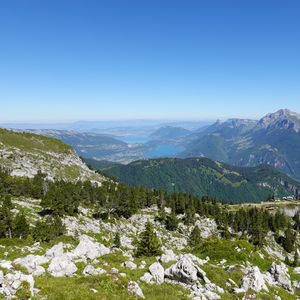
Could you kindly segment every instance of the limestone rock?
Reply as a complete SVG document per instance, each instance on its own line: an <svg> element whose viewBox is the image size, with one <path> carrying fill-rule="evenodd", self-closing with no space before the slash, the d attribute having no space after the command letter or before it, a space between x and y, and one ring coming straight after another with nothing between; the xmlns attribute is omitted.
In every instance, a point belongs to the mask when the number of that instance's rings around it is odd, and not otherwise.
<svg viewBox="0 0 300 300"><path fill-rule="evenodd" d="M277 265L274 261L272 264L272 265L268 271L274 283L288 291L291 292L293 291L290 277L287 266L283 263Z"/></svg>
<svg viewBox="0 0 300 300"><path fill-rule="evenodd" d="M130 281L128 284L128 292L137 296L141 298L145 298L143 293L137 282L134 281Z"/></svg>
<svg viewBox="0 0 300 300"><path fill-rule="evenodd" d="M168 279L175 280L181 282L188 283L192 283L196 281L200 278L204 280L205 283L210 283L210 282L206 276L206 273L195 264L193 262L190 257L186 255L182 255L176 264L173 265L165 271L165 277L170 278Z"/></svg>
<svg viewBox="0 0 300 300"><path fill-rule="evenodd" d="M68 276L72 276L75 272L76 274L77 269L76 265L72 262L72 260L70 256L66 254L60 256L58 256L52 259L52 260L48 268L48 272L52 275L56 277Z"/></svg>
<svg viewBox="0 0 300 300"><path fill-rule="evenodd" d="M80 241L77 247L75 248L73 252L74 256L80 258L84 257L92 260L96 258L110 253L110 249L99 243L94 241L92 238L85 235L80 236Z"/></svg>
<svg viewBox="0 0 300 300"><path fill-rule="evenodd" d="M160 263L159 262L155 262L149 267L149 271L153 278L153 281L158 284L162 284L164 281L164 269Z"/></svg>
<svg viewBox="0 0 300 300"><path fill-rule="evenodd" d="M257 266L251 267L253 266L249 266L246 270L246 274L243 276L242 281L240 288L235 288L234 291L236 293L244 293L250 290L254 291L259 292L262 290L269 292L265 282L265 278L263 274L262 274Z"/></svg>
<svg viewBox="0 0 300 300"><path fill-rule="evenodd" d="M177 261L178 257L173 251L174 250L169 249L165 249L163 254L161 255L160 260L161 262L166 263L170 262L171 261Z"/></svg>
<svg viewBox="0 0 300 300"><path fill-rule="evenodd" d="M25 281L29 283L30 287L31 294L33 294L34 284L34 279L32 275L26 275L22 273L19 271L14 271L16 272L6 274L4 277L2 272L0 275L1 284L0 293L0 294L4 294L5 298L10 298L14 295L15 295L18 290L23 282Z"/></svg>
<svg viewBox="0 0 300 300"><path fill-rule="evenodd" d="M44 256L34 255L31 254L25 257L16 259L14 262L16 264L24 266L27 270L29 274L31 274L35 276L39 276L45 273L45 269L40 265L46 263L50 260L48 258Z"/></svg>
<svg viewBox="0 0 300 300"><path fill-rule="evenodd" d="M129 260L129 261L124 262L122 265L125 267L131 269L129 270L133 270L137 268L137 265L133 262Z"/></svg>
<svg viewBox="0 0 300 300"><path fill-rule="evenodd" d="M97 275L101 275L106 273L107 272L103 269L99 268L95 268L95 267L91 265L87 265L84 269L83 271L83 275L93 275L91 276Z"/></svg>

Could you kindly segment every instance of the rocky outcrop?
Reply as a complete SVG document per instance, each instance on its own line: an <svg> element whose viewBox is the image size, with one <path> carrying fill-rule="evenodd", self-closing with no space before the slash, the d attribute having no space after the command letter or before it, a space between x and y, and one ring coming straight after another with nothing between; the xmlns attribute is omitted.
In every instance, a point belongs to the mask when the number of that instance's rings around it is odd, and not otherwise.
<svg viewBox="0 0 300 300"><path fill-rule="evenodd" d="M26 275L20 272L21 271L16 271L12 273L9 273L4 276L2 271L0 271L0 294L2 294L6 299L11 297L15 295L18 290L21 286L22 282L28 282L30 287L31 294L33 294L34 283L34 279L32 275Z"/></svg>
<svg viewBox="0 0 300 300"><path fill-rule="evenodd" d="M269 284L275 284L290 292L293 292L292 284L291 281L287 266L283 263L277 265L274 261L272 264L266 275L266 280L267 280Z"/></svg>
<svg viewBox="0 0 300 300"><path fill-rule="evenodd" d="M257 266L251 266L246 269L245 275L243 276L241 285L239 288L235 288L234 291L236 293L244 293L250 290L257 292L259 292L263 290L268 292L268 288L266 285L265 280L265 276L262 274Z"/></svg>

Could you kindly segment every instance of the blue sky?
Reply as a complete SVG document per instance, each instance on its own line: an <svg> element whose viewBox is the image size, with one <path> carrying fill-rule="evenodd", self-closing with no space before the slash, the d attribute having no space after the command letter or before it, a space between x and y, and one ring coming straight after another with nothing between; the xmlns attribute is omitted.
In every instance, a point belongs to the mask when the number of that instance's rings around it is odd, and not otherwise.
<svg viewBox="0 0 300 300"><path fill-rule="evenodd" d="M140 119L211 119L233 117L243 117L256 118L280 108L288 108L300 112L300 1L243 1L219 0L175 1L111 0L107 1L75 0L0 1L0 122L15 121L50 121Z"/></svg>

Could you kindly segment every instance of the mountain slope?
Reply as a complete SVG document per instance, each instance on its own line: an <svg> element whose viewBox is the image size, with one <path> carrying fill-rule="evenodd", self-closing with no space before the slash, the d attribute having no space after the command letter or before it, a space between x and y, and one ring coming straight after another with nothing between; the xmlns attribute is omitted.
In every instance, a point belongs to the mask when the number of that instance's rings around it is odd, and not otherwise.
<svg viewBox="0 0 300 300"><path fill-rule="evenodd" d="M91 171L74 152L71 147L56 139L30 133L22 132L17 132L4 129L0 129L0 162L1 166L10 171L12 175L16 176L33 177L39 170L46 174L51 179L55 178L69 181L80 180L92 180L100 182L103 180L103 177Z"/></svg>
<svg viewBox="0 0 300 300"><path fill-rule="evenodd" d="M207 195L234 202L252 202L263 201L270 195L274 195L278 197L286 196L292 194L297 196L300 191L300 183L277 171L273 168L267 165L250 168L233 167L222 163L213 161L205 158L190 158L186 159L159 159L138 161L125 165L115 166L105 170L108 175L113 176L130 186L137 186L142 185L151 188L164 189L170 192L175 191L201 196Z"/></svg>
<svg viewBox="0 0 300 300"><path fill-rule="evenodd" d="M237 121L231 120L221 123L216 123L196 136L195 135L186 140L186 150L181 157L187 157L204 156L213 159L222 161L233 165L251 167L261 164L268 164L296 179L300 179L300 115L285 109L267 115L258 121L244 120Z"/></svg>

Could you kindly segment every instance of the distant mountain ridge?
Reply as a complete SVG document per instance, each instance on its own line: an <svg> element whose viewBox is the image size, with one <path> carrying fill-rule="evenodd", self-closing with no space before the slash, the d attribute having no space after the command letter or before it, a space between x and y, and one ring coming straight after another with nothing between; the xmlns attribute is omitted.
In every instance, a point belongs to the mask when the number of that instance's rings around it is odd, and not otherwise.
<svg viewBox="0 0 300 300"><path fill-rule="evenodd" d="M136 161L127 165L115 165L105 168L104 173L114 177L130 186L145 186L149 188L162 189L172 192L181 192L198 196L209 196L234 202L258 202L266 200L269 195L274 195L278 197L293 195L300 196L300 183L279 172L274 168L267 165L263 165L252 168L235 167L216 161L205 158L189 158L185 159L169 158L164 159L156 159Z"/></svg>
<svg viewBox="0 0 300 300"><path fill-rule="evenodd" d="M296 179L300 179L300 114L291 111L286 109L282 109L274 113L269 114L265 116L258 121L252 120L233 119L223 122L218 122L208 127L203 131L195 133L186 139L185 144L186 150L182 153L181 157L189 157L204 156L215 160L219 160L237 166L241 166L252 167L261 164L268 164Z"/></svg>

